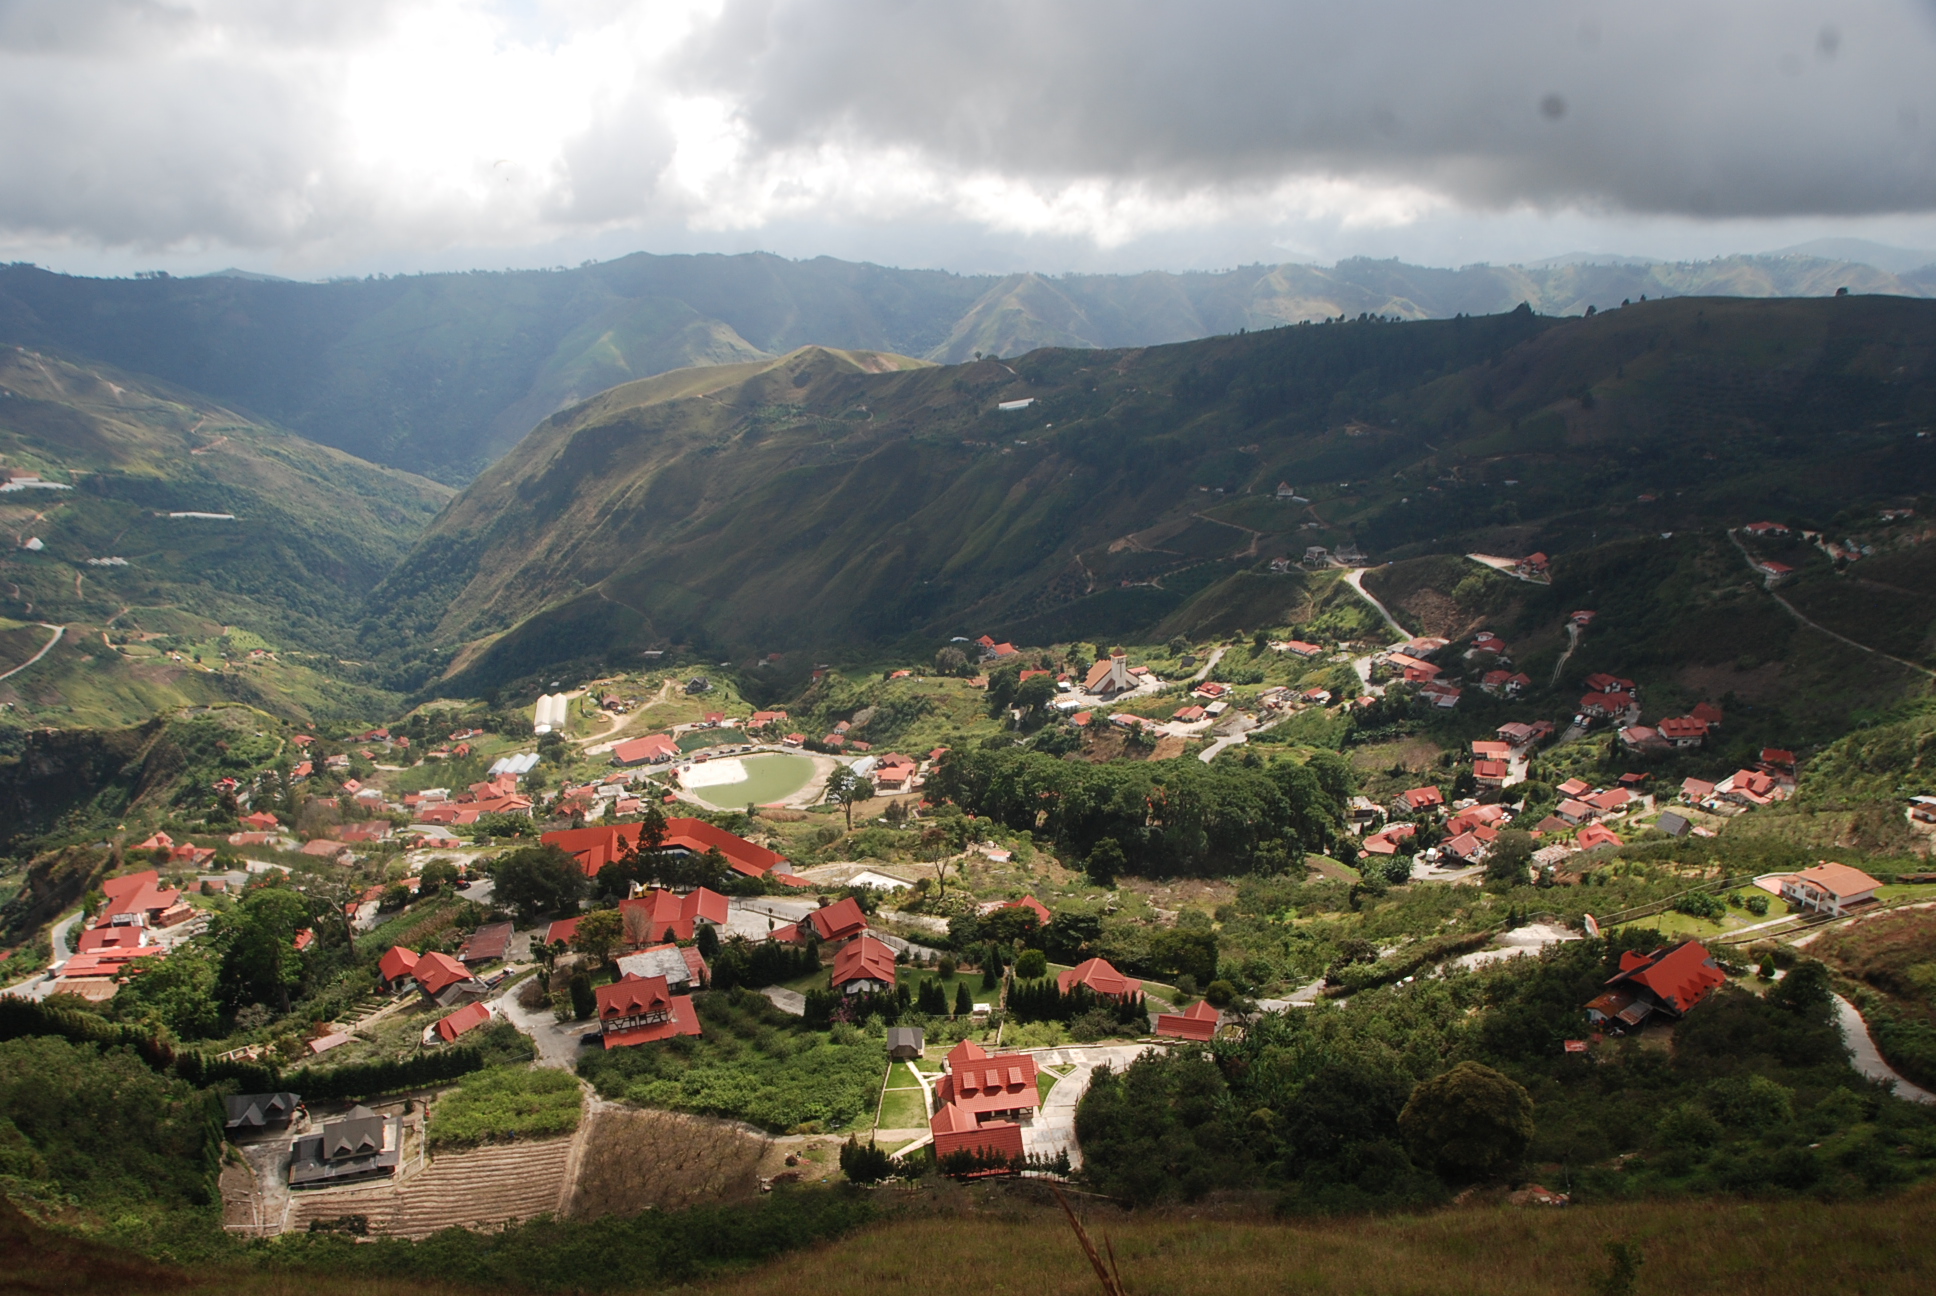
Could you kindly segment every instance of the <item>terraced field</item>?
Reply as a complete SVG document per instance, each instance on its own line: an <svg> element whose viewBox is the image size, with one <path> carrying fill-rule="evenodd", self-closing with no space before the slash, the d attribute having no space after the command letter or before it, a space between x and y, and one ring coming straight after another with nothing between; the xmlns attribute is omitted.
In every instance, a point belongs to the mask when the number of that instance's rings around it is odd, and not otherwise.
<svg viewBox="0 0 1936 1296"><path fill-rule="evenodd" d="M332 1220L351 1215L366 1216L371 1232L417 1239L450 1227L487 1228L560 1210L568 1202L575 1138L497 1144L437 1156L423 1169L396 1182L305 1193L295 1198L288 1229L306 1230L312 1220Z"/></svg>

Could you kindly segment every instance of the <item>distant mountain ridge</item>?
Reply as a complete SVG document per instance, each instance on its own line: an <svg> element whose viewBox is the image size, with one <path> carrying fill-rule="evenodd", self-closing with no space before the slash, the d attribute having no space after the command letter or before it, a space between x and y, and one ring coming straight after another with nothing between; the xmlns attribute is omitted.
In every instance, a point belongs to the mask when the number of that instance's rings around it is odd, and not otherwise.
<svg viewBox="0 0 1936 1296"><path fill-rule="evenodd" d="M1559 320L1527 310L1433 321L1293 326L1142 349L1043 348L1017 359L932 368L899 358L804 348L777 361L686 371L620 387L548 419L448 507L372 597L363 639L401 688L473 689L634 660L639 650L673 648L744 662L774 652L864 657L896 644L912 650L984 631L1030 643L1211 633L1286 623L1304 588L1292 567L1308 546L1362 546L1375 561L1433 553L1553 553L1773 516L1822 516L1915 499L1936 486L1936 302L1856 296L1823 300L1677 299Z"/></svg>
<svg viewBox="0 0 1936 1296"><path fill-rule="evenodd" d="M764 255L636 255L570 270L443 274L306 284L231 271L193 279L88 280L18 265L0 268L0 339L157 376L372 461L460 484L480 473L541 420L616 385L680 368L773 359L806 345L893 353L956 364L982 353L1013 357L1044 346L1106 349L1156 345L1310 320L1367 315L1420 319L1501 313L1523 302L1540 314L1570 315L1648 296L1826 297L1836 292L1936 297L1936 265L1896 273L1855 261L1793 255L1743 256L1678 265L1609 257L1530 266L1435 268L1359 258L1328 267L1288 264L1186 274L976 276Z"/></svg>

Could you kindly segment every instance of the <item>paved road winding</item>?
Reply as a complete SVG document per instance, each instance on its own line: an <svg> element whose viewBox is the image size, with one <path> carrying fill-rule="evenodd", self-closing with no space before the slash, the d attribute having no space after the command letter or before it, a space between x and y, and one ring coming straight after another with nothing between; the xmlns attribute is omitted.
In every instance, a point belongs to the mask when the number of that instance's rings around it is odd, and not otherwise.
<svg viewBox="0 0 1936 1296"><path fill-rule="evenodd" d="M1377 611L1390 629L1407 640L1413 637L1392 615L1381 601L1364 589L1363 578L1369 568L1356 568L1348 571L1343 579L1354 591Z"/></svg>

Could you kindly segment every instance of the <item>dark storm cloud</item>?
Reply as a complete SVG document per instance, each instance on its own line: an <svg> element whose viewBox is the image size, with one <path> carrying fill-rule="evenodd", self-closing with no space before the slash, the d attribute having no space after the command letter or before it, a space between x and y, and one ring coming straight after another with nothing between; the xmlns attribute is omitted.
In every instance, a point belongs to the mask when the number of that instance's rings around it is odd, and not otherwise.
<svg viewBox="0 0 1936 1296"><path fill-rule="evenodd" d="M1555 3L1551 0L1290 2L1282 0L1076 0L933 4L883 0L730 0L693 63L701 83L744 104L745 119L769 147L824 143L907 146L935 164L1053 181L1101 176L1182 188L1268 183L1294 174L1420 185L1473 207L1568 206L1708 217L1920 211L1936 206L1936 28L1928 3Z"/></svg>

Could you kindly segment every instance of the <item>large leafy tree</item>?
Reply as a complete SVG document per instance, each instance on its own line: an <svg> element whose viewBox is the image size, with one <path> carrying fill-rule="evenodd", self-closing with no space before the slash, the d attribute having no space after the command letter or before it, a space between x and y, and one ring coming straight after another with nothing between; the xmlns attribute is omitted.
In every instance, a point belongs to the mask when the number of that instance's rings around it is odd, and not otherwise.
<svg viewBox="0 0 1936 1296"><path fill-rule="evenodd" d="M516 913L521 921L530 922L542 914L574 911L587 890L587 879L575 858L553 845L540 844L518 848L499 857L493 869L495 899Z"/></svg>
<svg viewBox="0 0 1936 1296"><path fill-rule="evenodd" d="M306 897L287 887L266 887L252 892L219 923L214 934L216 945L223 950L220 979L225 998L236 1007L256 1002L286 1014L290 1008L291 993L303 983L304 956L295 948L296 934L310 924L310 905Z"/></svg>
<svg viewBox="0 0 1936 1296"><path fill-rule="evenodd" d="M1535 1132L1532 1100L1525 1089L1506 1075L1477 1062L1466 1061L1416 1086L1397 1123L1415 1158L1453 1179L1478 1179L1503 1172L1519 1162Z"/></svg>

